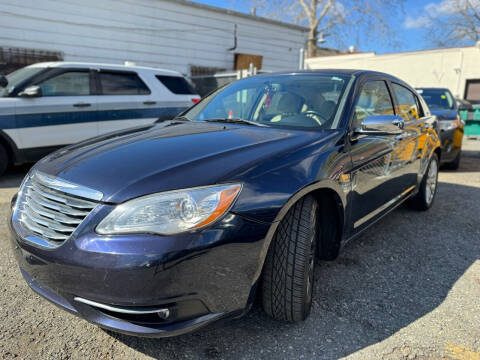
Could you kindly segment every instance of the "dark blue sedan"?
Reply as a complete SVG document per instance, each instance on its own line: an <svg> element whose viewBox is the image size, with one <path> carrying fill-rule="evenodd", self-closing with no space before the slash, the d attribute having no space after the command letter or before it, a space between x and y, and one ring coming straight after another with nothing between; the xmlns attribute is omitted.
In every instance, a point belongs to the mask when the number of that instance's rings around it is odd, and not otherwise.
<svg viewBox="0 0 480 360"><path fill-rule="evenodd" d="M238 317L247 312L256 296L261 296L265 312L278 320L303 321L311 310L314 269L317 260L334 260L343 245L405 201L418 210L431 208L436 193L438 168L442 155L434 117L422 98L409 86L397 78L382 73L348 70L325 70L264 75L241 80L216 91L177 118L150 126L114 133L62 149L41 160L29 172L12 202L11 239L22 275L33 290L57 305L104 328L141 336L173 336L197 329L219 319Z"/></svg>

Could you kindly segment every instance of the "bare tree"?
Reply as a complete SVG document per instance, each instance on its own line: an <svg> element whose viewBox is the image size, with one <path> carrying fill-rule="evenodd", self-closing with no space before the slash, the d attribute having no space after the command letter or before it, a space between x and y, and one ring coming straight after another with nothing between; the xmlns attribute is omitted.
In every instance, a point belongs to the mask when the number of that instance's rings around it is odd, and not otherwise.
<svg viewBox="0 0 480 360"><path fill-rule="evenodd" d="M425 7L426 17L417 18L418 24L425 24L429 29L427 36L429 39L434 40L435 44L442 47L451 45L456 46L466 44L473 44L480 41L480 0L445 0L436 5L430 5Z"/></svg>
<svg viewBox="0 0 480 360"><path fill-rule="evenodd" d="M362 23L365 31L370 33L375 32L386 36L389 32L389 19L384 17L385 12L391 12L402 6L403 0L350 0L347 5L338 0L243 0L251 6L257 8L262 15L280 20L307 25L309 32L307 47L307 57L315 56L318 42L329 36L336 37L337 42L351 34L355 37L356 25Z"/></svg>

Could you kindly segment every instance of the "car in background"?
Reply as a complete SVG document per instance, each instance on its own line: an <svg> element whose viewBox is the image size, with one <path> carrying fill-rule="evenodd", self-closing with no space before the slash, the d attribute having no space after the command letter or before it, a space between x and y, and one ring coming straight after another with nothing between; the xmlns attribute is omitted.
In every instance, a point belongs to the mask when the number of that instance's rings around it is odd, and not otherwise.
<svg viewBox="0 0 480 360"><path fill-rule="evenodd" d="M34 64L16 71L0 79L0 175L4 172L9 163L18 164L37 160L57 148L106 133L134 126L147 125L163 119L171 119L200 99L193 88L181 74L177 72L144 67L68 62L51 62Z"/></svg>
<svg viewBox="0 0 480 360"><path fill-rule="evenodd" d="M432 205L436 194L441 148L435 127L436 119L414 89L399 79L383 73L357 70L318 70L262 75L239 80L214 92L173 120L152 125L147 128L118 132L64 148L37 162L27 175L12 204L10 239L23 276L33 290L57 305L104 328L140 336L165 337L192 331L215 321L244 315L256 299L256 293L261 296L266 313L278 320L302 321L309 315L313 300L314 268L318 259L334 260L344 245L405 201L417 210L428 210Z"/></svg>
<svg viewBox="0 0 480 360"><path fill-rule="evenodd" d="M456 103L459 111L473 111L474 109L473 105L468 101L464 99L456 98L455 99Z"/></svg>
<svg viewBox="0 0 480 360"><path fill-rule="evenodd" d="M432 114L436 115L438 120L438 127L442 145L442 164L453 170L458 169L461 157L461 149L463 140L465 123L458 112L465 107L459 108L456 100L450 91L445 88L432 88L416 88L417 92L421 95L429 107Z"/></svg>

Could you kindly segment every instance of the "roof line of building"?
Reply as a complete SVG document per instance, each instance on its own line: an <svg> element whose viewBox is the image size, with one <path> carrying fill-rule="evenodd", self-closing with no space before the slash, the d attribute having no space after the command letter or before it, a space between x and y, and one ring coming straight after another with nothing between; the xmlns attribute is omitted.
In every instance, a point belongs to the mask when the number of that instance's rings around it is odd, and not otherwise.
<svg viewBox="0 0 480 360"><path fill-rule="evenodd" d="M289 28L306 32L308 28L298 25L280 21L276 20L269 19L262 17L249 14L233 10L226 9L204 4L199 3L188 0L164 0L172 3L195 7L195 8L213 11L224 14L236 16L251 20L277 25Z"/></svg>
<svg viewBox="0 0 480 360"><path fill-rule="evenodd" d="M354 55L369 54L373 54L376 56L385 56L401 54L415 53L428 52L438 52L448 50L456 50L472 48L480 48L478 45L473 45L469 46L448 47L429 49L415 50L392 52L379 54L375 52L370 52L350 54L343 54L346 55Z"/></svg>

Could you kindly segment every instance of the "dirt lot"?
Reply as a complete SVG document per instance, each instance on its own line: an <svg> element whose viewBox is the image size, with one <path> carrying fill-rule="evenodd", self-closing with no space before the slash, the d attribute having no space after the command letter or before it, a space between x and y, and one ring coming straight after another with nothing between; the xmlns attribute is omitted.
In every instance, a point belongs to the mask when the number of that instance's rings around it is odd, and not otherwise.
<svg viewBox="0 0 480 360"><path fill-rule="evenodd" d="M348 245L339 259L330 263L321 263L316 271L315 298L312 314L307 321L297 324L277 322L267 318L257 306L244 318L204 329L196 333L170 339L141 339L106 332L57 308L33 293L22 279L6 238L9 201L27 168L15 169L0 181L0 355L0 359L137 359L156 358L165 359L188 358L224 359L295 358L404 359L480 359L480 141L465 141L464 156L460 171L441 171L438 197L432 209L424 214L402 207L391 214L356 241Z"/></svg>

